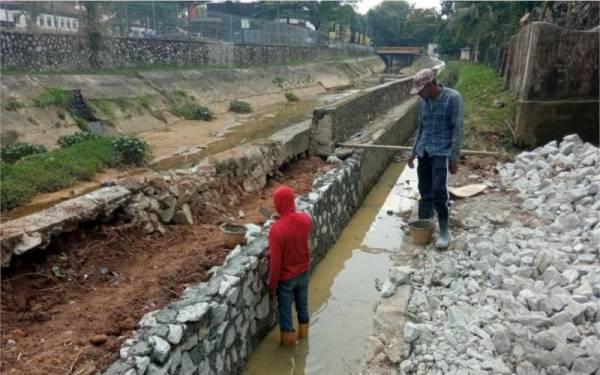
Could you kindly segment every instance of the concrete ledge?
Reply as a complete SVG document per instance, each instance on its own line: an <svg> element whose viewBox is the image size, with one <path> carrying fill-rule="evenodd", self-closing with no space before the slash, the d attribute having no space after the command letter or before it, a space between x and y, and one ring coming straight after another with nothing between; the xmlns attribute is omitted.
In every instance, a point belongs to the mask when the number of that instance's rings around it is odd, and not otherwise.
<svg viewBox="0 0 600 375"><path fill-rule="evenodd" d="M8 266L13 256L22 254L35 248L44 248L50 243L52 236L71 231L77 228L79 223L96 219L103 216L108 218L113 211L127 203L131 195L131 191L119 186L103 188L83 196L66 201L44 211L0 224L1 250L0 263L2 267Z"/></svg>

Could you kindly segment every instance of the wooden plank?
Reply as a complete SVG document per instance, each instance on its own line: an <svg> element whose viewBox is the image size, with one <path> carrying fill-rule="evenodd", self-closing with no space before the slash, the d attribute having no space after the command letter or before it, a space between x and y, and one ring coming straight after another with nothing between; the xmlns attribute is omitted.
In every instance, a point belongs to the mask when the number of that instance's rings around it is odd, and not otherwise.
<svg viewBox="0 0 600 375"><path fill-rule="evenodd" d="M336 145L340 147L354 148L377 149L385 149L401 151L412 151L413 147L411 146L382 145L366 144L339 143ZM470 155L500 156L499 152L486 151L472 150L465 150L461 150L461 154Z"/></svg>

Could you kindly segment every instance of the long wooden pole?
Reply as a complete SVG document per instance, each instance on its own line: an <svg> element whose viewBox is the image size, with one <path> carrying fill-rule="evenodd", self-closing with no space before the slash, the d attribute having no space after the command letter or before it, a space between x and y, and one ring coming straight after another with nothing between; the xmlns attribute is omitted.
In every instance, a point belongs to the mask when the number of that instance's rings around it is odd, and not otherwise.
<svg viewBox="0 0 600 375"><path fill-rule="evenodd" d="M413 147L411 146L405 146L385 145L363 144L343 143L339 143L336 145L340 147L355 148L360 148L385 149L401 151L412 151ZM464 150L460 150L462 154L478 155L498 156L501 154L498 152L487 151L471 150Z"/></svg>

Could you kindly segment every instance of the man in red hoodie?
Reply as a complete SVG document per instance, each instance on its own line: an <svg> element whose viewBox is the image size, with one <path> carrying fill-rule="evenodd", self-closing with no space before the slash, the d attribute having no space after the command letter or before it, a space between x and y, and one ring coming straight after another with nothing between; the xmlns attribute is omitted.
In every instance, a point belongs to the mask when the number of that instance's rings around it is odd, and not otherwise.
<svg viewBox="0 0 600 375"><path fill-rule="evenodd" d="M304 338L308 336L309 319L308 302L308 290L309 278L308 273L310 265L310 252L308 244L309 235L312 229L312 221L308 213L296 212L293 191L289 186L282 186L274 194L274 204L279 216L278 220L272 225L269 234L270 262L269 287L273 296L277 295L279 310L279 322L281 334L281 344L287 347L294 346L296 342L296 334L293 327L291 306L295 302L299 323L299 337Z"/></svg>

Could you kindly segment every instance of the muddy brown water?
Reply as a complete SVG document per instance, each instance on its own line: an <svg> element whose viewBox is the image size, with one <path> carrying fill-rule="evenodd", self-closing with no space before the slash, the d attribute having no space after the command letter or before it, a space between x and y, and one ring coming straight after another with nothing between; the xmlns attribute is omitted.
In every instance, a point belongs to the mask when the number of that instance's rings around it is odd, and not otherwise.
<svg viewBox="0 0 600 375"><path fill-rule="evenodd" d="M403 220L396 214L401 208L402 192L398 181L404 164L392 163L371 191L327 255L316 267L311 277L309 289L309 307L311 314L309 339L300 341L296 347L291 349L282 348L279 344L279 328L275 327L261 343L249 361L244 371L245 375L282 374L356 374L372 327L373 307L379 296L375 288L375 278L384 278L391 263L390 254L399 250L403 235Z"/></svg>

